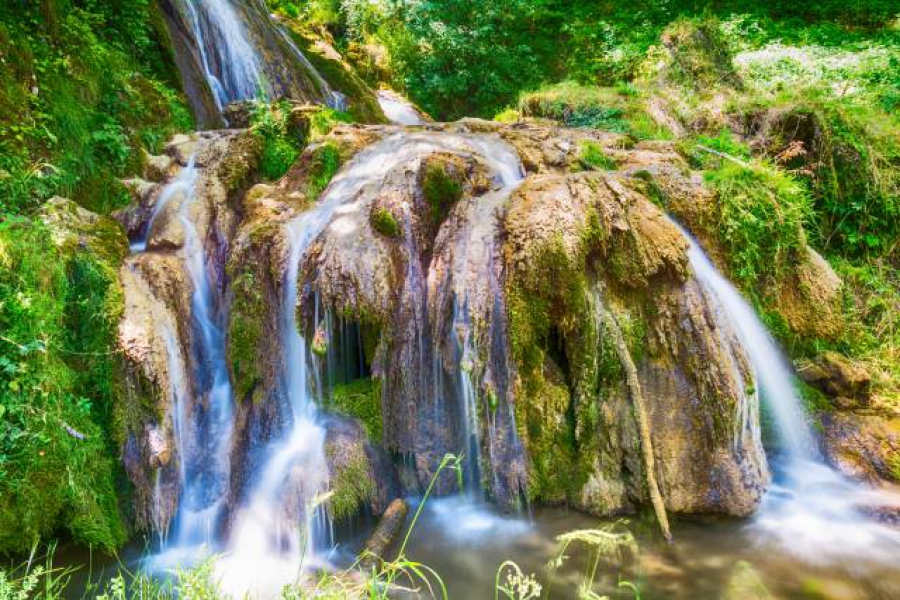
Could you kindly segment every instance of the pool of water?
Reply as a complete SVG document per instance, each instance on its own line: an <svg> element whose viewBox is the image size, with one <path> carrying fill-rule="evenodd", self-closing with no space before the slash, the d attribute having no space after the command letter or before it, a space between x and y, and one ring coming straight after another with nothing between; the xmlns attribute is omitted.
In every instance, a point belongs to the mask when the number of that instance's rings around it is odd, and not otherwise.
<svg viewBox="0 0 900 600"><path fill-rule="evenodd" d="M601 562L593 591L614 597L634 597L630 590L617 586L621 579L639 586L642 598L720 598L744 576L745 582L748 563L771 593L780 598L900 598L900 555L878 563L850 556L814 566L785 552L778 547L760 541L751 520L673 517L674 544L667 544L657 532L651 516L631 518L627 526L637 539L638 553L634 557ZM591 529L612 523L563 508L537 508L529 519L510 519L483 508L475 508L457 498L431 500L412 534L407 550L409 558L429 565L441 574L451 598L486 600L494 598L494 582L498 567L506 560L515 560L525 573L534 573L544 586L551 585L550 598L574 598L583 578L587 551L581 546L570 546L563 567L551 570L547 563L558 555L557 535L574 530Z"/></svg>
<svg viewBox="0 0 900 600"><path fill-rule="evenodd" d="M594 592L612 597L633 598L633 593L618 583L623 580L638 586L642 598L688 599L722 598L749 566L776 598L881 599L900 598L900 555L873 562L866 557L849 555L841 559L831 556L822 564L811 564L784 551L779 545L761 542L751 520L676 516L671 520L675 543L667 544L658 533L651 515L629 517L626 526L636 538L638 554L602 560L595 579ZM474 504L461 497L430 499L411 534L406 550L408 558L430 566L441 576L451 599L493 600L496 571L505 560L515 561L525 574L534 574L551 598L575 598L591 554L584 546L571 545L561 566L551 569L547 564L559 555L557 536L575 530L593 529L617 522L562 508L538 508L528 516L506 516L485 505ZM146 552L136 544L125 549L118 559L72 547L57 550L57 563L79 568L73 575L68 597L81 599L88 579L95 581L118 566L138 569ZM332 558L335 563L346 565L367 535L372 525L358 525L344 535L345 540ZM417 505L413 499L407 525ZM747 597L738 593L730 598Z"/></svg>

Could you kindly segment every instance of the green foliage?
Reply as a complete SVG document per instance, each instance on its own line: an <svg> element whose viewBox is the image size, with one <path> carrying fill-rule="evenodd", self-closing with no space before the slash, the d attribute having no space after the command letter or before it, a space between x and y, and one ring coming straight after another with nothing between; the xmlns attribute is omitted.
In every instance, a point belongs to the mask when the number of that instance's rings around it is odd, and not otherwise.
<svg viewBox="0 0 900 600"><path fill-rule="evenodd" d="M177 91L177 75L167 49L167 42L153 3L146 0L122 0L114 3L80 2L57 0L50 2L7 2L0 4L0 126L0 213L21 213L31 210L53 194L69 195L91 210L103 213L121 206L127 197L116 178L139 169L142 158L141 148L157 150L160 142L176 131L191 128L191 117Z"/></svg>
<svg viewBox="0 0 900 600"><path fill-rule="evenodd" d="M397 221L389 210L380 206L372 212L371 219L373 228L379 233L390 238L399 238L401 234L400 226Z"/></svg>
<svg viewBox="0 0 900 600"><path fill-rule="evenodd" d="M580 145L578 159L581 167L587 170L616 170L617 164L613 159L606 155L601 146L596 142L589 140L583 140Z"/></svg>
<svg viewBox="0 0 900 600"><path fill-rule="evenodd" d="M123 542L125 535L118 508L114 482L117 473L112 426L113 409L120 392L117 383L118 364L115 349L115 332L121 309L121 293L115 278L115 266L85 248L76 254L65 254L51 244L46 228L38 222L13 217L0 226L0 414L0 552L21 552L63 527L79 542L111 550Z"/></svg>
<svg viewBox="0 0 900 600"><path fill-rule="evenodd" d="M342 161L339 149L333 142L326 142L317 148L314 152L310 169L310 174L307 192L308 197L312 199L317 199L322 192L327 187L331 180L340 168Z"/></svg>
<svg viewBox="0 0 900 600"><path fill-rule="evenodd" d="M357 419L361 422L371 440L379 443L382 437L381 382L376 379L365 378L335 385L327 404L328 408L340 414Z"/></svg>
<svg viewBox="0 0 900 600"><path fill-rule="evenodd" d="M637 139L668 139L672 135L666 128L656 123L646 112L641 92L633 86L627 85L605 88L584 85L571 81L543 87L535 91L522 94L519 99L519 109L523 115L553 119L571 127L586 127L627 134Z"/></svg>
<svg viewBox="0 0 900 600"><path fill-rule="evenodd" d="M352 115L326 107L322 107L310 116L310 139L314 141L321 138L330 133L333 128L341 124L354 123L355 121Z"/></svg>
<svg viewBox="0 0 900 600"><path fill-rule="evenodd" d="M440 165L430 164L426 167L422 187L424 196L430 210L431 225L437 226L444 220L449 212L462 195L462 184L452 177Z"/></svg>
<svg viewBox="0 0 900 600"><path fill-rule="evenodd" d="M251 118L251 129L263 142L263 148L260 160L260 173L265 179L276 180L282 177L288 170L294 162L299 154L302 141L290 133L288 125L291 107L287 102L270 103L256 102L253 107Z"/></svg>
<svg viewBox="0 0 900 600"><path fill-rule="evenodd" d="M770 278L777 277L787 268L793 255L805 247L804 224L808 221L810 212L810 199L804 187L788 174L764 162L745 163L721 158L720 166L706 172L706 181L717 191L720 207L718 230L719 237L727 252L731 276L747 291L753 293Z"/></svg>

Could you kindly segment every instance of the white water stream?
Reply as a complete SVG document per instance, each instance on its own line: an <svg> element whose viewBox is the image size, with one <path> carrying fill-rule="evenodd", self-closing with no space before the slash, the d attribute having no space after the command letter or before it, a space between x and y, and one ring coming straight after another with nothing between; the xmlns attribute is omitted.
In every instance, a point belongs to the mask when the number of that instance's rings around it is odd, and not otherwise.
<svg viewBox="0 0 900 600"><path fill-rule="evenodd" d="M244 24L230 0L185 0L185 5L193 36L197 43L205 75L209 83L219 110L231 101L254 99L261 92L265 91L263 73L256 50L250 40Z"/></svg>
<svg viewBox="0 0 900 600"><path fill-rule="evenodd" d="M411 103L395 92L388 90L379 90L376 95L377 99L382 110L389 121L394 124L409 126L421 125L425 123L424 119Z"/></svg>
<svg viewBox="0 0 900 600"><path fill-rule="evenodd" d="M864 569L866 562L893 562L900 554L900 532L879 523L862 512L864 507L898 506L898 498L886 493L868 489L846 478L822 461L813 432L794 384L793 375L777 344L765 328L753 309L733 286L720 274L694 238L681 229L689 244L689 261L700 283L721 305L738 335L755 371L757 383L764 403L770 410L783 454L775 459L775 483L764 499L763 504L751 527L761 543L771 543L809 563L820 565L845 564Z"/></svg>

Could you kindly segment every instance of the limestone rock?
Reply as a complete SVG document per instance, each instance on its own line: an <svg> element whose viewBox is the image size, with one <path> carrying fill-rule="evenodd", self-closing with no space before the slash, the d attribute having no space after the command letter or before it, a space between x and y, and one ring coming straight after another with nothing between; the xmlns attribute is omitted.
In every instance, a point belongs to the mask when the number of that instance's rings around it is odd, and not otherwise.
<svg viewBox="0 0 900 600"><path fill-rule="evenodd" d="M823 413L820 417L824 434L823 442L827 457L837 468L850 477L871 483L877 483L881 480L900 482L900 419L896 416L886 416L846 412Z"/></svg>
<svg viewBox="0 0 900 600"><path fill-rule="evenodd" d="M146 162L144 173L144 178L150 182L159 183L164 181L172 176L178 167L173 158L167 155L155 155L145 154Z"/></svg>
<svg viewBox="0 0 900 600"><path fill-rule="evenodd" d="M847 358L835 352L826 352L809 362L802 364L798 370L800 377L808 384L818 389L830 397L835 398L839 407L846 408L869 405L871 398L871 375L862 365Z"/></svg>
<svg viewBox="0 0 900 600"><path fill-rule="evenodd" d="M66 251L73 252L88 248L94 252L102 259L112 265L117 266L128 252L127 239L123 230L117 222L110 218L90 212L71 200L54 196L40 207L39 217L49 228L55 244Z"/></svg>
<svg viewBox="0 0 900 600"><path fill-rule="evenodd" d="M325 451L332 495L327 504L332 515L337 521L354 516L364 506L375 516L383 515L393 500L400 494L399 481L389 457L381 450L370 443L362 426L353 420L331 415L324 423L326 430Z"/></svg>

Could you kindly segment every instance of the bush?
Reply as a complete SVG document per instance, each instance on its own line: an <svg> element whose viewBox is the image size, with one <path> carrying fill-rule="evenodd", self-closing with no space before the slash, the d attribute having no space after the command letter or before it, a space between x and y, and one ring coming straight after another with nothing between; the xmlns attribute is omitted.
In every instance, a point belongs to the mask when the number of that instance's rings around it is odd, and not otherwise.
<svg viewBox="0 0 900 600"><path fill-rule="evenodd" d="M790 263L794 253L804 250L806 243L804 227L810 216L810 200L806 189L792 177L772 165L760 161L741 163L721 158L721 165L705 173L706 180L717 192L720 210L718 228L719 238L727 252L731 276L748 292L755 293L773 278L778 277Z"/></svg>
<svg viewBox="0 0 900 600"><path fill-rule="evenodd" d="M288 122L291 106L286 102L269 104L261 102L256 102L253 107L251 115L251 129L263 142L263 148L260 160L260 170L263 177L269 180L277 180L285 174L294 162L299 154L302 141L289 133Z"/></svg>
<svg viewBox="0 0 900 600"><path fill-rule="evenodd" d="M4 64L0 78L0 213L22 213L33 209L54 194L71 196L87 207L101 213L121 206L125 198L116 178L140 169L143 148L156 151L161 140L177 131L192 128L191 116L177 90L178 78L156 15L155 5L143 0L124 0L114 3L76 3L69 0L50 2L7 2L0 4L0 43Z"/></svg>

